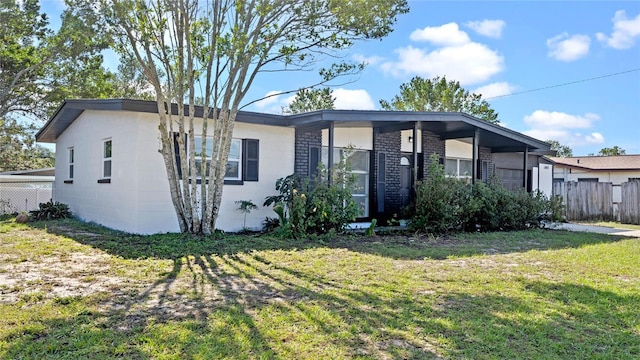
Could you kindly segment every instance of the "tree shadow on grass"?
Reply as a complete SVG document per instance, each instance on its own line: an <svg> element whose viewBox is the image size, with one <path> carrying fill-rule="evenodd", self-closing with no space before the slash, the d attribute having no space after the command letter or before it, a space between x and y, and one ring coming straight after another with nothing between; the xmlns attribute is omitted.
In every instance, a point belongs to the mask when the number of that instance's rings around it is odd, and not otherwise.
<svg viewBox="0 0 640 360"><path fill-rule="evenodd" d="M144 359L159 356L218 358L346 358L360 356L370 358L584 358L593 356L607 358L632 358L640 356L640 342L636 312L640 299L638 295L622 295L588 286L548 281L518 280L518 290L505 295L489 290L439 290L444 287L434 283L432 291L418 292L408 285L392 285L390 279L381 279L376 283L359 283L349 277L339 281L309 266L280 263L252 251L275 249L305 249L322 245L245 236L230 236L223 239L200 239L179 235L137 236L108 232L102 233L80 228L75 234L66 227L47 226L47 230L127 259L148 258L172 259L171 270L161 274L157 280L141 289L114 292L87 305L81 300L53 302L53 306L76 306L65 316L30 321L23 327L17 319L3 341L8 342L3 355L9 358L40 358L81 357L104 358L122 357ZM593 238L557 248L603 242L608 238Z"/></svg>
<svg viewBox="0 0 640 360"><path fill-rule="evenodd" d="M219 236L197 237L186 234L171 233L152 235L133 235L74 220L63 220L51 222L37 223L31 226L45 228L50 233L71 238L80 243L94 247L126 259L140 259L149 258L174 259L191 255L196 256L212 254L219 255L226 255L265 250L301 250L320 247L337 248L345 248L353 251L404 260L437 259L522 252L533 250L548 250L581 247L587 245L615 242L631 238L622 236L539 229L514 232L466 233L447 236L440 236L409 234L392 234L369 237L355 234L339 235L328 237L312 237L305 239L284 239L266 234L245 235L227 234Z"/></svg>

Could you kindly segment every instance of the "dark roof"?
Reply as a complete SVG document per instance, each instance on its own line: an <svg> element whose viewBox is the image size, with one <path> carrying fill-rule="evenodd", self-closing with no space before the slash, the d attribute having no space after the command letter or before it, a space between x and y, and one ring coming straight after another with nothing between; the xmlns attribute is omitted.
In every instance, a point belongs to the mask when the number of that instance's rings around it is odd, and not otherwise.
<svg viewBox="0 0 640 360"><path fill-rule="evenodd" d="M54 176L55 174L55 168L51 167L53 168L44 168L36 169L24 170L12 171L0 172L0 175L19 175L42 176Z"/></svg>
<svg viewBox="0 0 640 360"><path fill-rule="evenodd" d="M491 147L494 152L514 152L523 151L526 145L530 151L550 154L550 144L509 129L485 121L463 113L362 110L321 110L307 113L291 115L280 115L243 111L238 112L236 121L248 123L311 129L325 129L332 125L336 127L354 127L373 128L381 132L388 132L412 129L417 124L419 128L438 134L442 139L456 139L472 137L477 133L480 146ZM104 100L66 100L36 135L37 142L54 142L61 133L85 110L103 110L157 113L157 104L153 101L122 99L108 99ZM202 117L203 107L195 107L195 117ZM177 114L177 105L173 104L172 113ZM184 113L188 113L187 107Z"/></svg>
<svg viewBox="0 0 640 360"><path fill-rule="evenodd" d="M640 154L635 155L605 156L563 157L549 157L556 165L562 165L575 168L579 168L593 170L640 170Z"/></svg>

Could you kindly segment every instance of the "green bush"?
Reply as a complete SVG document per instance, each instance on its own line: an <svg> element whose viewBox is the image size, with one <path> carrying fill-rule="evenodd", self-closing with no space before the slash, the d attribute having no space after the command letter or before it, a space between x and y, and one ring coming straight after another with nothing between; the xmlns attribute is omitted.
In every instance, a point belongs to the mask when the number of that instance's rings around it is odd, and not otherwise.
<svg viewBox="0 0 640 360"><path fill-rule="evenodd" d="M514 192L509 191L496 181L492 181L487 184L481 182L471 185L467 181L446 177L443 166L439 164L437 156L433 156L430 160L429 172L427 178L416 185L416 195L415 208L409 225L412 230L430 233L443 233L455 231L478 231L513 230L525 229L539 225L542 215L548 210L550 202L539 192L529 194L523 190Z"/></svg>
<svg viewBox="0 0 640 360"><path fill-rule="evenodd" d="M67 205L63 203L57 202L53 202L51 199L48 203L39 203L39 209L37 210L30 211L30 215L31 219L36 220L51 220L58 219L71 218L72 214Z"/></svg>
<svg viewBox="0 0 640 360"><path fill-rule="evenodd" d="M276 189L280 193L266 198L264 206L273 205L278 216L280 225L274 232L284 237L302 237L308 234L324 234L344 230L349 223L354 221L360 210L357 204L352 198L351 194L354 181L353 176L349 173L347 164L340 162L332 172L332 183L327 182L327 171L321 171L319 176L314 179L301 178L294 174L277 180Z"/></svg>

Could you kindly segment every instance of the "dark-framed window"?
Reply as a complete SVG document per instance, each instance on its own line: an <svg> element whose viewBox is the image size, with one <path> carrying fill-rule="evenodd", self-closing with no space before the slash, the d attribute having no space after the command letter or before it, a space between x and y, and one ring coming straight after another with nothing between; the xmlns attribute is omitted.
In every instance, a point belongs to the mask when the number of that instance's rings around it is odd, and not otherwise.
<svg viewBox="0 0 640 360"><path fill-rule="evenodd" d="M259 139L232 139L227 163L224 183L232 185L240 185L245 181L258 181L259 177ZM198 182L202 178L201 169L202 160L207 162L205 176L209 176L211 158L210 155L213 149L213 138L207 137L206 139L204 152L202 148L202 136L194 136L196 168L197 173L196 178ZM176 155L179 176L182 178L177 139L178 133L174 133L174 144Z"/></svg>
<svg viewBox="0 0 640 360"><path fill-rule="evenodd" d="M103 141L103 164L102 179L110 179L112 175L112 139L107 139Z"/></svg>

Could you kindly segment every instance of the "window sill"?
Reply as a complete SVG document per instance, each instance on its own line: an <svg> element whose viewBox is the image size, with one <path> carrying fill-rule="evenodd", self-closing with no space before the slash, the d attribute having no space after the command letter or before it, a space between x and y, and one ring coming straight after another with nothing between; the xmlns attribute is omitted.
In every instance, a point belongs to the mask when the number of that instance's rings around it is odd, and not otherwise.
<svg viewBox="0 0 640 360"><path fill-rule="evenodd" d="M73 184L73 180L64 180L63 183L68 184Z"/></svg>
<svg viewBox="0 0 640 360"><path fill-rule="evenodd" d="M105 179L99 179L98 178L97 183L102 184L107 183L111 183L111 179L109 178Z"/></svg>

